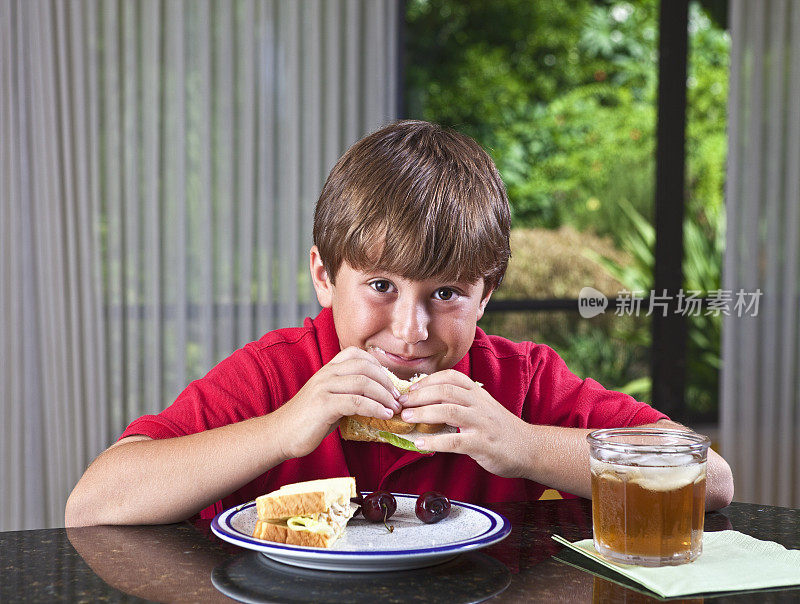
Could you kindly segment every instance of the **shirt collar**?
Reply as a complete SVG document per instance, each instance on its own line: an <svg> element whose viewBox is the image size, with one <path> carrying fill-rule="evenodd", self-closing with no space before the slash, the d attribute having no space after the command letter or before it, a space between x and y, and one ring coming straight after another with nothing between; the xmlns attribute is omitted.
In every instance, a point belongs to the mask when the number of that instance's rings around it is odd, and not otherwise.
<svg viewBox="0 0 800 604"><path fill-rule="evenodd" d="M322 363L324 365L330 362L341 350L339 340L335 328L332 311L330 308L324 308L312 322L317 334L317 340L319 345Z"/></svg>

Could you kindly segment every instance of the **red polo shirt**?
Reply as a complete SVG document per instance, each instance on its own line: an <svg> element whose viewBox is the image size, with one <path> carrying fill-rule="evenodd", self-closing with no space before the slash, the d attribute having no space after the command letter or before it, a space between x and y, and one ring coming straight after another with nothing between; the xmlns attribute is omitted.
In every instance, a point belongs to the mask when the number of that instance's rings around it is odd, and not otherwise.
<svg viewBox="0 0 800 604"><path fill-rule="evenodd" d="M157 415L146 415L132 422L120 438L140 434L156 439L175 437L203 431L269 413L291 399L309 378L341 350L330 310L325 308L314 320L306 319L303 327L276 330L241 348L211 370L204 378L192 382L169 407ZM528 480L503 478L487 472L469 456L449 453L422 455L385 444L341 440L338 430L326 437L315 451L304 457L285 461L200 513L203 519L292 482L347 475L355 476L359 490L385 489L396 492L421 493L427 490L440 490L452 499L480 503L488 502L537 500L546 487ZM487 336L479 327L469 353L453 367L476 381L511 412L530 423L585 428L615 427L651 423L667 416L627 395L605 389L594 380L577 378L551 348L529 342L516 343L496 336Z"/></svg>

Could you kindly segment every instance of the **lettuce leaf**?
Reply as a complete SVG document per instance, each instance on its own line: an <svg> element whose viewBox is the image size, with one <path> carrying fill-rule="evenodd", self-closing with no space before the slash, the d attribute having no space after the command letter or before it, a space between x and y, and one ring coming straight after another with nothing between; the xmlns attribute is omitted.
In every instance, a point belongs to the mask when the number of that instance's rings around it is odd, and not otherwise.
<svg viewBox="0 0 800 604"><path fill-rule="evenodd" d="M378 431L378 436L391 445L404 449L424 454L428 454L433 452L418 449L412 441L400 437L392 433L385 431Z"/></svg>

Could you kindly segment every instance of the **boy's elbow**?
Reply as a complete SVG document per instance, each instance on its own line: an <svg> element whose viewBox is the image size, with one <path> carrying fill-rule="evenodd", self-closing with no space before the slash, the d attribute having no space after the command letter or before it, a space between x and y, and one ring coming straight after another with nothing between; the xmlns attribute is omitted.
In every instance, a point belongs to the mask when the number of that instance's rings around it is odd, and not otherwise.
<svg viewBox="0 0 800 604"><path fill-rule="evenodd" d="M712 511L726 507L732 502L734 494L734 483L732 473L728 464L720 456L719 462L713 473L710 477L710 483L707 487L706 502L706 511Z"/></svg>
<svg viewBox="0 0 800 604"><path fill-rule="evenodd" d="M90 489L79 481L69 496L66 503L64 517L65 527L71 527L92 526L104 524L117 524L107 517L107 509L105 508L109 503L108 498L103 498L93 497Z"/></svg>
<svg viewBox="0 0 800 604"><path fill-rule="evenodd" d="M732 502L734 494L734 484L733 479L731 474L729 473L723 489L722 488L719 497L719 504L717 509L728 506Z"/></svg>
<svg viewBox="0 0 800 604"><path fill-rule="evenodd" d="M78 505L77 501L76 488L70 494L66 502L64 518L65 527L72 527L85 526L92 523L86 521L82 516L82 506Z"/></svg>
<svg viewBox="0 0 800 604"><path fill-rule="evenodd" d="M707 494L706 503L706 511L715 511L723 508L727 506L732 502L733 496L733 492L732 481L730 487L717 492Z"/></svg>

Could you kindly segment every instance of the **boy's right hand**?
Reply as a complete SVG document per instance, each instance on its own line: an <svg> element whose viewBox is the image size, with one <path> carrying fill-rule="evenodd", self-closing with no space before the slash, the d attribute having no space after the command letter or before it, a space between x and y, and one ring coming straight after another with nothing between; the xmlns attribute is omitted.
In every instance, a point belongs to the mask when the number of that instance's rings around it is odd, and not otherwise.
<svg viewBox="0 0 800 604"><path fill-rule="evenodd" d="M387 419L402 409L396 399L400 394L393 385L388 375L377 360L367 352L355 347L349 347L342 351L312 376L293 398L271 414L276 419L280 421L282 438L281 449L286 459L305 456L317 448L323 439L334 430L343 416L356 415Z"/></svg>

